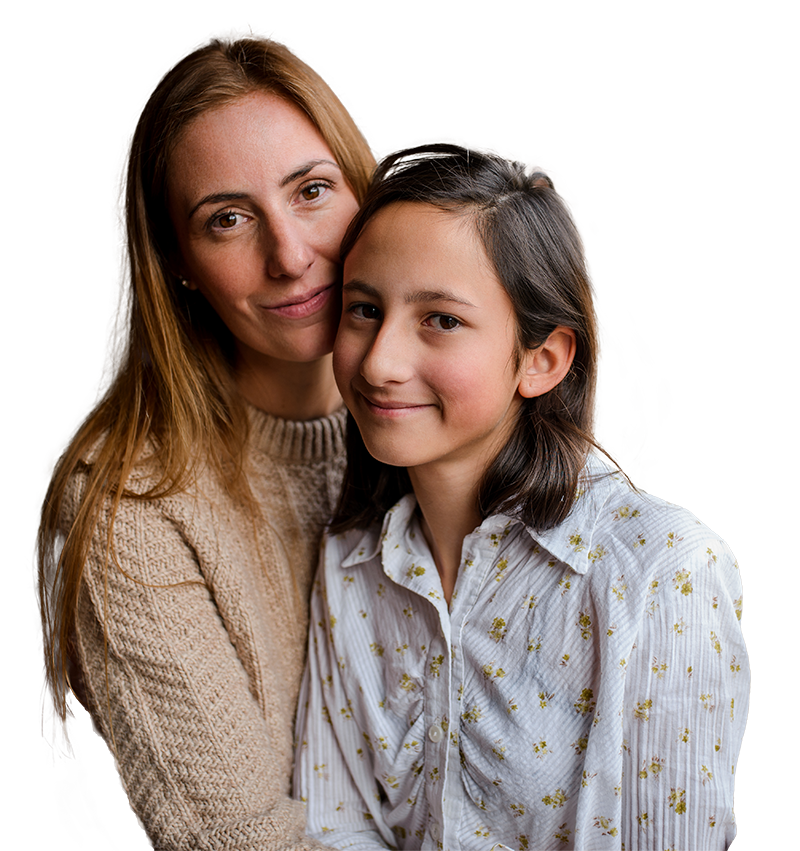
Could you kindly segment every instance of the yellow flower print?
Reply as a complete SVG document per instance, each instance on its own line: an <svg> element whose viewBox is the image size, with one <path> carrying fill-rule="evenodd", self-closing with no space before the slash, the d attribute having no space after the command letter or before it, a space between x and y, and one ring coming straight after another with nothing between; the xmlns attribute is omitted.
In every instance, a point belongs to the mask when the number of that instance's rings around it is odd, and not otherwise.
<svg viewBox="0 0 800 851"><path fill-rule="evenodd" d="M483 716L482 710L476 705L471 708L471 709L464 712L461 717L469 723L477 723Z"/></svg>
<svg viewBox="0 0 800 851"><path fill-rule="evenodd" d="M495 582L501 582L504 577L505 572L508 566L508 561L504 558L499 560L496 566L497 574L495 577Z"/></svg>
<svg viewBox="0 0 800 851"><path fill-rule="evenodd" d="M686 790L679 788L672 788L669 797L668 795L669 807L674 809L676 814L685 814L687 809L686 804Z"/></svg>
<svg viewBox="0 0 800 851"><path fill-rule="evenodd" d="M550 752L548 748L545 740L541 740L541 741L533 743L533 750L537 757L537 758L541 759Z"/></svg>
<svg viewBox="0 0 800 851"><path fill-rule="evenodd" d="M674 623L672 628L674 633L678 635L682 635L686 626L685 622L682 617L678 622Z"/></svg>
<svg viewBox="0 0 800 851"><path fill-rule="evenodd" d="M577 553L584 550L585 546L580 535L576 533L569 537L569 543L573 548L573 552Z"/></svg>
<svg viewBox="0 0 800 851"><path fill-rule="evenodd" d="M641 721L649 721L649 711L652 707L653 704L651 699L644 700L646 701L636 703L633 714L635 718Z"/></svg>
<svg viewBox="0 0 800 851"><path fill-rule="evenodd" d="M637 818L638 823L643 830L647 830L650 824L649 816L647 812L642 812Z"/></svg>
<svg viewBox="0 0 800 851"><path fill-rule="evenodd" d="M561 587L561 596L564 596L571 588L571 581L569 578L569 572L565 572L565 573L559 581L557 586Z"/></svg>
<svg viewBox="0 0 800 851"><path fill-rule="evenodd" d="M511 804L509 807L513 814L515 818L521 817L525 815L525 809L524 805L520 803L521 804Z"/></svg>
<svg viewBox="0 0 800 851"><path fill-rule="evenodd" d="M440 676L440 668L444 661L444 656L445 655L441 654L431 659L430 666L430 672L431 676L438 677Z"/></svg>
<svg viewBox="0 0 800 851"><path fill-rule="evenodd" d="M687 726L678 737L678 741L689 744L691 737L691 731Z"/></svg>
<svg viewBox="0 0 800 851"><path fill-rule="evenodd" d="M701 765L701 774L703 777L702 784L705 785L709 781L713 780L713 775L706 765Z"/></svg>
<svg viewBox="0 0 800 851"><path fill-rule="evenodd" d="M622 575L617 578L615 585L612 586L611 590L618 601L624 601L624 593L628 587L624 580L624 575Z"/></svg>
<svg viewBox="0 0 800 851"><path fill-rule="evenodd" d="M434 783L438 782L439 778L439 772L438 767L434 767L429 773L430 780Z"/></svg>
<svg viewBox="0 0 800 851"><path fill-rule="evenodd" d="M542 637L541 635L537 637L536 642L529 642L527 649L529 653L534 652L538 653L541 649L542 645Z"/></svg>
<svg viewBox="0 0 800 851"><path fill-rule="evenodd" d="M618 836L618 828L614 827L611 827L612 819L601 816L596 816L594 822L594 826L601 829L601 835L604 836L608 835L613 836Z"/></svg>
<svg viewBox="0 0 800 851"><path fill-rule="evenodd" d="M538 695L540 708L545 709L548 705L549 701L553 699L554 695L555 694L542 691L538 693Z"/></svg>
<svg viewBox="0 0 800 851"><path fill-rule="evenodd" d="M708 566L710 567L717 562L717 557L710 548L707 548L707 555L709 556L708 561Z"/></svg>
<svg viewBox="0 0 800 851"><path fill-rule="evenodd" d="M379 657L383 656L384 652L384 648L379 644L374 642L369 645L371 652L375 655Z"/></svg>
<svg viewBox="0 0 800 851"><path fill-rule="evenodd" d="M523 604L523 609L526 604L528 609L531 610L535 609L538 603L538 596L534 595L529 595L526 600Z"/></svg>
<svg viewBox="0 0 800 851"><path fill-rule="evenodd" d="M504 619L498 617L493 620L491 629L488 632L489 635L495 642L499 642L505 638L507 630L506 627L506 623Z"/></svg>
<svg viewBox="0 0 800 851"><path fill-rule="evenodd" d="M399 781L397 777L393 775L388 775L385 773L382 775L387 786L394 789L399 788Z"/></svg>
<svg viewBox="0 0 800 851"><path fill-rule="evenodd" d="M497 748L493 747L492 752L496 757L500 761L505 761L505 757L506 747L502 743L502 738L495 740L494 744L498 746Z"/></svg>
<svg viewBox="0 0 800 851"><path fill-rule="evenodd" d="M591 619L588 613L581 611L575 625L580 629L581 637L585 640L590 640L592 633L592 624Z"/></svg>
<svg viewBox="0 0 800 851"><path fill-rule="evenodd" d="M646 546L646 538L640 534L637 537L633 545L634 549Z"/></svg>
<svg viewBox="0 0 800 851"><path fill-rule="evenodd" d="M520 851L528 851L529 847L529 840L527 835L520 835L516 837L516 842L518 843Z"/></svg>
<svg viewBox="0 0 800 851"><path fill-rule="evenodd" d="M597 545L592 551L590 551L587 557L590 562L593 563L602 559L606 555L608 551L601 545Z"/></svg>
<svg viewBox="0 0 800 851"><path fill-rule="evenodd" d="M541 800L546 806L550 806L554 809L561 808L568 799L567 795L561 788L557 788L553 794L544 796Z"/></svg>
<svg viewBox="0 0 800 851"><path fill-rule="evenodd" d="M590 773L585 769L582 774L581 786L585 788L589 785L592 780L597 776L597 772Z"/></svg>
<svg viewBox="0 0 800 851"><path fill-rule="evenodd" d="M714 631L710 631L710 638L712 646L718 655L721 655L722 650L720 641L718 637Z"/></svg>
<svg viewBox="0 0 800 851"><path fill-rule="evenodd" d="M584 752L585 752L588 746L588 737L582 737L570 744L570 746L575 750L575 754L579 755Z"/></svg>
<svg viewBox="0 0 800 851"><path fill-rule="evenodd" d="M420 565L414 565L413 562L406 572L406 577L410 579L416 576L420 576L425 574L425 568Z"/></svg>
<svg viewBox="0 0 800 851"><path fill-rule="evenodd" d="M488 827L479 824L475 832L476 836L484 838L489 837L490 833L490 829Z"/></svg>
<svg viewBox="0 0 800 851"><path fill-rule="evenodd" d="M665 759L654 755L649 762L645 760L641 769L638 774L639 779L644 780L649 776L658 777L663 769L665 764Z"/></svg>
<svg viewBox="0 0 800 851"><path fill-rule="evenodd" d="M508 701L508 706L506 710L509 715L513 712L517 711L518 707L516 703L514 697Z"/></svg>
<svg viewBox="0 0 800 851"><path fill-rule="evenodd" d="M701 693L700 700L702 705L704 709L710 712L714 710L715 706L713 702L713 694L707 693Z"/></svg>
<svg viewBox="0 0 800 851"><path fill-rule="evenodd" d="M382 597L384 596L386 590L385 586L381 583L379 583L376 590L377 596Z"/></svg>
<svg viewBox="0 0 800 851"><path fill-rule="evenodd" d="M326 764L315 764L313 767L314 772L321 778L326 780L329 779L329 775L325 770L327 766Z"/></svg>
<svg viewBox="0 0 800 851"><path fill-rule="evenodd" d="M683 541L683 537L676 537L674 532L672 532L667 535L667 548L673 548L675 543Z"/></svg>
<svg viewBox="0 0 800 851"><path fill-rule="evenodd" d="M402 677L400 681L400 688L406 692L410 692L416 690L417 686L415 682L411 679L407 673L403 673Z"/></svg>
<svg viewBox="0 0 800 851"><path fill-rule="evenodd" d="M401 656L405 656L405 654L408 649L408 645L409 644L405 643L400 646L395 648L395 651L401 655Z"/></svg>
<svg viewBox="0 0 800 851"><path fill-rule="evenodd" d="M352 703L350 699L347 699L347 706L340 709L340 715L346 720L352 720Z"/></svg>
<svg viewBox="0 0 800 851"><path fill-rule="evenodd" d="M636 518L640 516L640 511L637 509L631 510L630 505L626 505L616 510L613 515L613 520L616 521L631 519Z"/></svg>
<svg viewBox="0 0 800 851"><path fill-rule="evenodd" d="M734 607L736 615L738 620L741 620L742 614L742 609L743 597L741 596L734 601Z"/></svg>
<svg viewBox="0 0 800 851"><path fill-rule="evenodd" d="M558 840L565 844L569 842L569 836L572 832L567 826L566 822L560 826L554 836Z"/></svg>
<svg viewBox="0 0 800 851"><path fill-rule="evenodd" d="M663 679L666 671L668 670L668 664L664 662L660 662L655 656L651 667L651 671L656 675L659 680Z"/></svg>
<svg viewBox="0 0 800 851"><path fill-rule="evenodd" d="M570 658L570 654L566 653L561 657L560 664L561 667L568 667Z"/></svg>
<svg viewBox="0 0 800 851"><path fill-rule="evenodd" d="M584 716L593 710L596 703L593 697L593 690L590 688L584 688L580 694L579 700L573 705L577 713Z"/></svg>
<svg viewBox="0 0 800 851"><path fill-rule="evenodd" d="M692 593L693 587L690 581L691 572L687 570L677 571L673 579L675 590L679 590L683 595L687 596Z"/></svg>
<svg viewBox="0 0 800 851"><path fill-rule="evenodd" d="M411 618L413 618L414 614L414 610L413 605L409 604L406 608L403 609L403 613L406 617Z"/></svg>

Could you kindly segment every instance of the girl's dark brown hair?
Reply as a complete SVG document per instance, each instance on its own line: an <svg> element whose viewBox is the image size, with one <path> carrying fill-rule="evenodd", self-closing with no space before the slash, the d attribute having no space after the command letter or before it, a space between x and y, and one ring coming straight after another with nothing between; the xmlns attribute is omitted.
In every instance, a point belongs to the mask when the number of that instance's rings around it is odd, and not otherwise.
<svg viewBox="0 0 800 851"><path fill-rule="evenodd" d="M523 400L513 435L486 472L480 488L478 508L482 518L497 513L513 514L540 531L560 523L570 512L589 448L598 446L592 435L598 349L596 319L580 236L565 205L547 175L499 157L443 143L407 149L386 157L379 165L362 206L344 237L341 258L345 258L370 220L387 205L404 202L423 203L472 221L515 311L519 350L539 347L558 325L575 331L576 351L572 367L562 382L543 396ZM411 487L406 469L382 464L370 456L351 416L348 434L348 465L341 499L331 526L333 532L366 526L382 517Z"/></svg>

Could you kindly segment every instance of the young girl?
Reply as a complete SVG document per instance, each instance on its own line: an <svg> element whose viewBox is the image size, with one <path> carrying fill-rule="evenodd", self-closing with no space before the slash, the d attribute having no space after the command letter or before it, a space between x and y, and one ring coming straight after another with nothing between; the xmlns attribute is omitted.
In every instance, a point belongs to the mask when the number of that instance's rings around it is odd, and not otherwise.
<svg viewBox="0 0 800 851"><path fill-rule="evenodd" d="M342 500L326 541L312 601L309 664L300 700L295 792L307 802L309 832L335 847L474 849L714 849L727 847L734 835L733 775L748 710L748 665L739 622L742 601L738 567L724 542L686 511L633 489L625 477L600 459L591 431L597 355L595 319L581 243L567 210L545 175L493 156L442 145L398 153L385 160L345 240L344 307L333 359L339 388L359 428L350 430L348 468Z"/></svg>

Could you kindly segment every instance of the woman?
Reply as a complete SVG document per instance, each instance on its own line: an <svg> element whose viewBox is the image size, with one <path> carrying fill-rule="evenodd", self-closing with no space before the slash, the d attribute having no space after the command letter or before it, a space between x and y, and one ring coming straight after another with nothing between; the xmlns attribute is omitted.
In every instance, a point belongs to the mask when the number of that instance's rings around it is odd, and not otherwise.
<svg viewBox="0 0 800 851"><path fill-rule="evenodd" d="M342 472L344 412L331 372L330 355L339 309L339 242L362 197L374 163L367 144L328 85L284 47L266 40L248 39L229 43L214 41L184 59L161 81L144 109L132 141L127 180L126 216L131 288L128 337L119 370L108 392L79 430L57 467L45 500L39 539L40 597L47 677L59 715L65 719L67 690L74 690L111 748L133 807L156 848L319 848L304 837L302 809L289 799L293 719L302 670L307 622L307 596L320 528L336 497Z"/></svg>

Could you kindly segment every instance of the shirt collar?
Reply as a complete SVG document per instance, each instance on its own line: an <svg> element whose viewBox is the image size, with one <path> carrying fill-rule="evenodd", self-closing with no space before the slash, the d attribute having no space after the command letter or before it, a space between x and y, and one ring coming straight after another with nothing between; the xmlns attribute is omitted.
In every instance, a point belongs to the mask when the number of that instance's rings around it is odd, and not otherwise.
<svg viewBox="0 0 800 851"><path fill-rule="evenodd" d="M602 547L594 542L594 532L606 504L613 494L618 492L624 480L623 476L594 455L590 455L580 477L576 498L568 517L555 527L542 532L526 526L528 532L534 541L579 574L586 574L593 563L603 555ZM407 494L387 512L379 531L375 526L363 533L356 545L342 563L342 568L348 568L375 558L383 551L385 561L386 553L404 544L405 536L413 518L417 503L413 494ZM512 517L499 515L486 520L481 528L485 532L487 523L495 523L504 528L508 523L522 522Z"/></svg>

